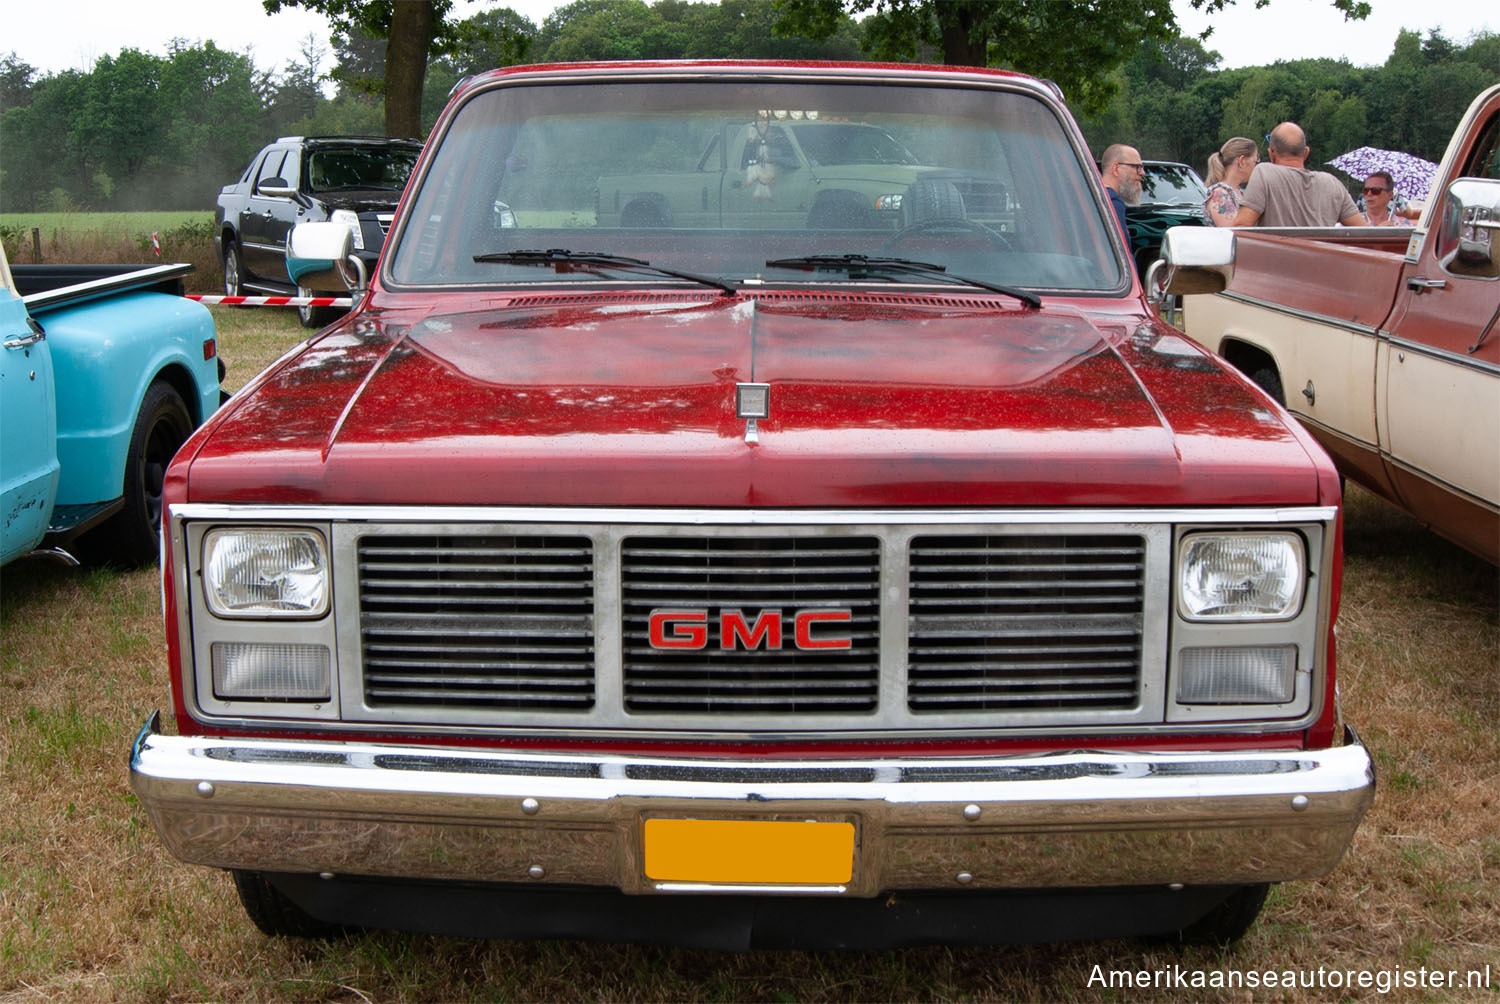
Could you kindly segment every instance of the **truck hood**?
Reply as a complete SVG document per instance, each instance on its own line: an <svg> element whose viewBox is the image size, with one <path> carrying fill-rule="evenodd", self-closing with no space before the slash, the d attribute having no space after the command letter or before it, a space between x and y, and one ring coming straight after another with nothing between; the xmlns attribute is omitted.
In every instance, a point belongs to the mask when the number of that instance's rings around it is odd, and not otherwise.
<svg viewBox="0 0 1500 1004"><path fill-rule="evenodd" d="M999 296L767 293L748 297L624 292L493 298L481 309L402 311L396 295L309 342L239 394L179 458L191 501L588 506L802 507L1190 505L1313 502L1317 496L1317 463L1279 408L1174 331L1134 313L1093 317L1064 306L1025 311ZM769 384L769 414L752 434L735 408L740 383Z"/></svg>

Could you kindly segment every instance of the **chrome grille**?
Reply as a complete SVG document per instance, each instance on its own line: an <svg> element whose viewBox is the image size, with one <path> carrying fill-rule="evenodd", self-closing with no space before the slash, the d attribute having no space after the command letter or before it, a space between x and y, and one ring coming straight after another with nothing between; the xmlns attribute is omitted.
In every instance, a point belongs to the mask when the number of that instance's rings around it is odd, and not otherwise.
<svg viewBox="0 0 1500 1004"><path fill-rule="evenodd" d="M876 710L879 693L879 609L880 545L874 537L720 536L692 537L634 537L625 539L621 552L624 706L634 714L863 714ZM707 641L700 650L663 650L649 645L649 617L654 610L704 610ZM800 650L790 636L792 619L798 610L848 610L851 617L838 633L851 639L848 649ZM767 637L755 648L724 640L719 629L724 611L737 611L749 625L756 625L765 611L780 611L787 636L780 648L771 648Z"/></svg>
<svg viewBox="0 0 1500 1004"><path fill-rule="evenodd" d="M584 711L595 702L593 543L583 536L442 536L365 536L359 541L358 558L364 700L370 707L423 706Z"/></svg>
<svg viewBox="0 0 1500 1004"><path fill-rule="evenodd" d="M963 199L966 215L972 219L994 219L1004 214L1009 208L1005 186L997 181L975 178L962 177L953 179Z"/></svg>
<svg viewBox="0 0 1500 1004"><path fill-rule="evenodd" d="M1053 709L1125 709L1139 700L1142 659L1145 542L1137 536L1089 535L1028 536L931 536L914 538L910 551L908 708L914 713L1035 711Z"/></svg>

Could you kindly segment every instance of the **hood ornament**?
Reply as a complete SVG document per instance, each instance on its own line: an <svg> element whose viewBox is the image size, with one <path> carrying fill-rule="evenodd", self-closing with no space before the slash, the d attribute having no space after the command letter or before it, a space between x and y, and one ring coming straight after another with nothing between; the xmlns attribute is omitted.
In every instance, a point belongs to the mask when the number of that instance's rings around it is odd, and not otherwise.
<svg viewBox="0 0 1500 1004"><path fill-rule="evenodd" d="M761 383L738 383L736 387L736 416L746 420L745 443L750 444L759 443L757 420L769 417L769 384Z"/></svg>

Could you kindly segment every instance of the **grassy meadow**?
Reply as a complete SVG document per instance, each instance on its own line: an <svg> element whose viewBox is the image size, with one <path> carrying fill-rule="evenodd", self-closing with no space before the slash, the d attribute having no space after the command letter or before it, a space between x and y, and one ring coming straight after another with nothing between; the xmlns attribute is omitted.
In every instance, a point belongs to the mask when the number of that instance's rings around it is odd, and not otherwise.
<svg viewBox="0 0 1500 1004"><path fill-rule="evenodd" d="M166 262L191 262L197 269L185 281L188 292L207 293L221 290L222 268L213 246L213 211L197 211L41 213L0 214L0 239L11 264L119 263L156 264ZM163 248L159 259L155 254L150 241L155 232Z"/></svg>
<svg viewBox="0 0 1500 1004"><path fill-rule="evenodd" d="M865 953L770 952L734 955L646 946L496 942L375 932L324 942L265 938L243 916L227 874L176 862L166 853L128 788L125 763L134 733L152 710L168 706L156 572L80 570L24 558L0 574L0 1004L40 1001L710 1000L719 1001L1245 1001L1397 1000L1494 1002L1500 990L1500 645L1500 571L1441 541L1370 495L1353 488L1347 512L1347 558L1340 636L1342 706L1379 761L1379 793L1348 854L1331 876L1276 887L1260 920L1241 943L1228 949L1180 948L1142 941L987 948L927 948ZM1339 970L1484 969L1493 974L1488 987L1438 990L1121 990L1090 983L1097 970ZM305 336L291 310L214 308L232 389Z"/></svg>

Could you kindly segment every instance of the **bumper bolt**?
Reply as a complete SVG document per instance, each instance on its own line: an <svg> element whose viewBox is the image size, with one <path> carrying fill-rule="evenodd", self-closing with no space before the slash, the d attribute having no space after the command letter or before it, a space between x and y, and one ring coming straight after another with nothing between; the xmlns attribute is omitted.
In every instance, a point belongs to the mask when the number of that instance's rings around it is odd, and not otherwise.
<svg viewBox="0 0 1500 1004"><path fill-rule="evenodd" d="M1306 795L1297 795L1291 799L1291 807L1294 811L1301 812L1306 810L1310 806L1310 801Z"/></svg>
<svg viewBox="0 0 1500 1004"><path fill-rule="evenodd" d="M201 797L206 799L214 797L215 789L213 783L205 780L198 783L195 789L197 794Z"/></svg>
<svg viewBox="0 0 1500 1004"><path fill-rule="evenodd" d="M544 878L546 874L545 869L539 865L532 865L528 870L528 874L531 879L538 880Z"/></svg>
<svg viewBox="0 0 1500 1004"><path fill-rule="evenodd" d="M521 801L521 809L525 815L536 815L540 807L538 800L534 798L528 797Z"/></svg>
<svg viewBox="0 0 1500 1004"><path fill-rule="evenodd" d="M972 883L973 879L973 875L967 871L958 873L955 880L961 885L968 885Z"/></svg>
<svg viewBox="0 0 1500 1004"><path fill-rule="evenodd" d="M982 813L981 807L976 804L969 804L963 810L963 817L969 821L975 821L979 819Z"/></svg>
<svg viewBox="0 0 1500 1004"><path fill-rule="evenodd" d="M319 873L319 878L324 881L331 881L334 877L334 873L326 871Z"/></svg>

